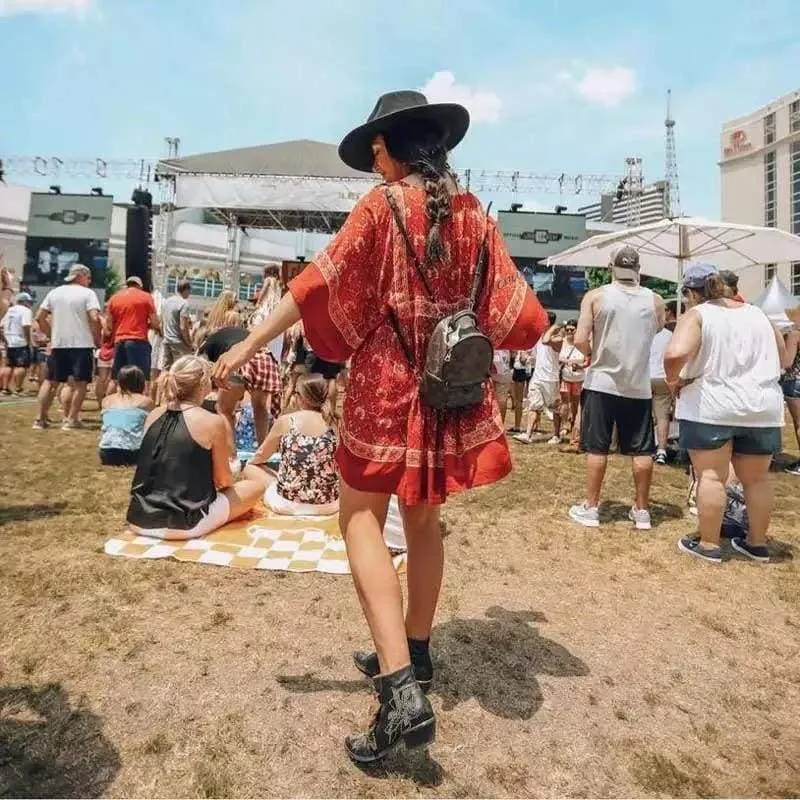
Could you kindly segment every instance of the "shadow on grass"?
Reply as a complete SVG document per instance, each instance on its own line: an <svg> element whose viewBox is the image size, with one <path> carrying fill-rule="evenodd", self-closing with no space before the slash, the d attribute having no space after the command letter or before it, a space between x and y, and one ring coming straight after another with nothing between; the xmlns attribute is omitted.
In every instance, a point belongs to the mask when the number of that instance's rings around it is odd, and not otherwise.
<svg viewBox="0 0 800 800"><path fill-rule="evenodd" d="M445 773L441 765L431 757L429 752L426 748L418 751L405 751L401 749L390 754L376 764L368 765L356 765L361 772L370 777L378 779L389 779L404 778L412 781L419 787L438 787L444 781Z"/></svg>
<svg viewBox="0 0 800 800"><path fill-rule="evenodd" d="M530 719L540 707L543 699L537 676L576 677L589 675L589 669L584 662L572 654L562 645L541 635L531 623L547 621L542 613L528 611L514 612L496 606L487 609L485 619L454 619L437 626L432 633L431 647L436 673L431 693L441 698L443 710L449 710L474 697L483 709L499 717L510 719ZM349 693L368 690L369 684L364 679L343 681L316 678L313 673L297 676L277 676L278 683L290 691L302 693L333 691Z"/></svg>
<svg viewBox="0 0 800 800"><path fill-rule="evenodd" d="M656 526L670 519L682 519L685 515L685 508L673 503L667 503L651 500L649 507L652 525ZM607 522L628 521L628 515L631 509L631 503L622 503L614 501L601 502L600 511L600 523Z"/></svg>
<svg viewBox="0 0 800 800"><path fill-rule="evenodd" d="M10 506L0 505L0 526L14 522L19 522L30 521L60 515L67 507L69 503L61 501L56 503L44 503L25 505L14 505Z"/></svg>
<svg viewBox="0 0 800 800"><path fill-rule="evenodd" d="M66 691L57 683L38 687L26 685L0 687L0 796L24 798L63 797L101 797L119 772L121 763L118 752L103 734L101 719L79 705L71 708Z"/></svg>

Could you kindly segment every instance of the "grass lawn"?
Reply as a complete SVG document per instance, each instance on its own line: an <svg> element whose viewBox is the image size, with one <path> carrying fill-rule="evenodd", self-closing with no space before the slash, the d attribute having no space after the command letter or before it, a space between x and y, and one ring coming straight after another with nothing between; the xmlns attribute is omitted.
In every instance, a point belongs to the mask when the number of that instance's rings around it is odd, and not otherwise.
<svg viewBox="0 0 800 800"><path fill-rule="evenodd" d="M132 471L100 468L96 457L97 413L86 414L96 430L32 432L33 405L0 404L3 479L0 485L0 797L363 796L799 796L800 792L800 592L797 551L800 540L800 481L777 474L777 502L772 534L776 562L763 567L734 557L718 568L677 553L676 540L694 526L684 513L687 479L678 468L657 468L653 494L653 532L634 532L625 518L632 494L628 463L612 458L606 488L606 523L598 531L579 528L566 519L566 508L583 496L583 461L544 445L513 445L517 469L504 483L448 502L445 583L433 641L437 678L431 697L438 715L438 739L428 753L394 757L381 768L363 772L347 761L341 739L366 725L372 702L368 686L351 665L351 651L370 643L349 577L244 571L183 563L105 557L102 542L122 525Z"/></svg>

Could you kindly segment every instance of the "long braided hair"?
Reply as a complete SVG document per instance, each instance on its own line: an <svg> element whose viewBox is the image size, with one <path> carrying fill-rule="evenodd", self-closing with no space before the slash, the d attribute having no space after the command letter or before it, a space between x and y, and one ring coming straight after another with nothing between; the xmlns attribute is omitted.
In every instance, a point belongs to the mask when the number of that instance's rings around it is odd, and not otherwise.
<svg viewBox="0 0 800 800"><path fill-rule="evenodd" d="M435 123L428 121L412 120L398 123L384 134L387 151L394 158L407 166L422 177L427 198L426 205L426 214L430 223L426 244L426 263L440 261L446 256L440 228L451 213L451 203L450 184L454 177L448 162L448 152L445 146L445 132Z"/></svg>

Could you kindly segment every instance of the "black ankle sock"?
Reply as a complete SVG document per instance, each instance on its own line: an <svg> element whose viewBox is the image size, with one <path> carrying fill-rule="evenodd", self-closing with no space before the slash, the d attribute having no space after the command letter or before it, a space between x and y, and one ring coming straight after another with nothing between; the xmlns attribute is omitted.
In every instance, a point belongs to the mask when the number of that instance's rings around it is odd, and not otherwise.
<svg viewBox="0 0 800 800"><path fill-rule="evenodd" d="M410 654L413 660L414 655L421 656L428 656L429 652L429 639L421 640L408 638L408 643Z"/></svg>

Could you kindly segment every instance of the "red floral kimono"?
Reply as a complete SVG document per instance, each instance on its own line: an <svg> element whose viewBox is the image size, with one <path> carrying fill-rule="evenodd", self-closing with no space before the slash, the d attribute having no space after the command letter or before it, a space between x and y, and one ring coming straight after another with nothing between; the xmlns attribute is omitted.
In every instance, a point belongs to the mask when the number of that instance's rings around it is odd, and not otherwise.
<svg viewBox="0 0 800 800"><path fill-rule="evenodd" d="M465 307L481 242L487 231L488 259L483 292L476 311L481 329L497 349L524 350L532 348L548 326L548 317L509 256L495 222L487 217L476 197L468 193L453 195L451 216L441 228L447 254L442 262L424 267L436 302L428 297L388 205L385 185L372 190L358 202L339 233L303 272L288 286L302 313L307 338L316 354L326 360L340 363L352 359L336 462L347 485L364 492L395 493L408 505L444 502L448 494L498 481L511 471L511 460L497 400L491 387L481 407L445 416L443 431L438 429L438 414L420 403L418 379L387 316L392 309L417 364L423 364L430 335L440 318ZM425 212L426 195L422 189L401 183L389 186L421 263L429 224Z"/></svg>

